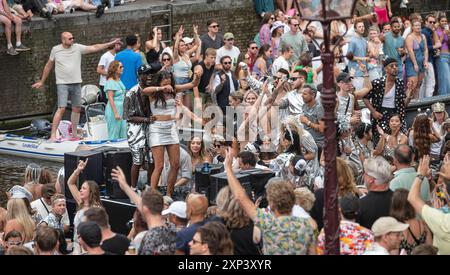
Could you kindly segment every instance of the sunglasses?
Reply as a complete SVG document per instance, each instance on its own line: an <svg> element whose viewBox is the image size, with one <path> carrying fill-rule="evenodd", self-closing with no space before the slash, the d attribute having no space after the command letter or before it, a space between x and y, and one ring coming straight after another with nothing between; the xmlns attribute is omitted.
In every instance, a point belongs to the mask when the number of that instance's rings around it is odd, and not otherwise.
<svg viewBox="0 0 450 275"><path fill-rule="evenodd" d="M67 39L69 40L74 40L74 37L70 37L70 38Z"/></svg>
<svg viewBox="0 0 450 275"><path fill-rule="evenodd" d="M275 17L270 17L270 19L275 20Z"/></svg>
<svg viewBox="0 0 450 275"><path fill-rule="evenodd" d="M217 148L221 148L219 147L224 146L224 144L215 144L214 147Z"/></svg>
<svg viewBox="0 0 450 275"><path fill-rule="evenodd" d="M209 27L213 28L218 28L220 26L218 25L213 25Z"/></svg>
<svg viewBox="0 0 450 275"><path fill-rule="evenodd" d="M298 27L300 25L298 24L291 24L295 27Z"/></svg>
<svg viewBox="0 0 450 275"><path fill-rule="evenodd" d="M21 245L22 243L22 241L7 241L7 242L9 246L16 245Z"/></svg>
<svg viewBox="0 0 450 275"><path fill-rule="evenodd" d="M435 22L437 21L428 21L428 23L433 24L437 23Z"/></svg>
<svg viewBox="0 0 450 275"><path fill-rule="evenodd" d="M226 41L233 41L235 39L233 38L228 38L230 39L226 39Z"/></svg>
<svg viewBox="0 0 450 275"><path fill-rule="evenodd" d="M171 60L167 58L165 58L161 60L164 61L162 62L169 61Z"/></svg>
<svg viewBox="0 0 450 275"><path fill-rule="evenodd" d="M224 62L221 64L226 65L231 65L233 63L231 62Z"/></svg>
<svg viewBox="0 0 450 275"><path fill-rule="evenodd" d="M252 50L257 49L258 49L258 47L251 47L251 49L254 49Z"/></svg>

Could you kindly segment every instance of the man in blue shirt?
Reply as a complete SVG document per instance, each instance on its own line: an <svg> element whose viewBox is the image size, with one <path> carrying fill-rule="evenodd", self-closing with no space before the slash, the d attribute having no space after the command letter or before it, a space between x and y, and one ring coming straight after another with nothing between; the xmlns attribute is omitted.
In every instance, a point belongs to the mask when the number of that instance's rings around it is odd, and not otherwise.
<svg viewBox="0 0 450 275"><path fill-rule="evenodd" d="M363 37L365 29L364 22L362 21L357 21L354 26L356 34L351 40L348 47L347 56L352 55L354 58L349 58L348 68L350 73L354 70L354 74L353 85L356 90L361 90L363 87L364 78L364 74L359 67L358 62L362 62L366 66L369 59L367 56L367 40Z"/></svg>
<svg viewBox="0 0 450 275"><path fill-rule="evenodd" d="M391 21L391 32L387 32L384 37L383 50L386 58L391 57L397 60L398 68L398 77L402 77L403 73L403 63L401 57L406 53L404 45L406 44L403 38L400 33L401 31L401 26L397 19Z"/></svg>
<svg viewBox="0 0 450 275"><path fill-rule="evenodd" d="M136 35L133 34L126 37L126 42L127 48L119 53L115 56L115 60L116 60L122 63L124 67L122 75L121 80L125 86L126 90L128 91L138 83L138 77L137 72L139 68L142 64L141 57L139 54L134 52L135 49L138 43L138 39Z"/></svg>

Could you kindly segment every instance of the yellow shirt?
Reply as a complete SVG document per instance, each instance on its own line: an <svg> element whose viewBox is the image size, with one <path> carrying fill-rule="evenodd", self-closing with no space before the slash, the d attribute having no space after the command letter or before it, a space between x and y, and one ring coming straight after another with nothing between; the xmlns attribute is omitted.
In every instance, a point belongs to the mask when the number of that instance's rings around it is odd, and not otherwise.
<svg viewBox="0 0 450 275"><path fill-rule="evenodd" d="M422 212L421 214L423 219L427 224L434 235L433 238L433 245L437 247L440 255L450 255L450 214L446 214L440 210L431 207L426 205L422 208Z"/></svg>

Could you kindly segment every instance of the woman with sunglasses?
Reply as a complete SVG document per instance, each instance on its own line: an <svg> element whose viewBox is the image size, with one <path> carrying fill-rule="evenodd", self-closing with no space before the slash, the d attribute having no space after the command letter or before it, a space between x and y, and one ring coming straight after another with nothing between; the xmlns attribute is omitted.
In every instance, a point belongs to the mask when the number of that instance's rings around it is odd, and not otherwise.
<svg viewBox="0 0 450 275"><path fill-rule="evenodd" d="M279 51L281 39L281 37L284 33L284 27L285 25L280 21L276 21L272 24L271 33L271 43L270 43L272 50L272 56L271 54L272 59L276 59L279 55Z"/></svg>
<svg viewBox="0 0 450 275"><path fill-rule="evenodd" d="M123 65L118 61L112 61L108 69L107 80L105 84L104 89L106 92L108 98L108 102L105 111L105 115L108 128L108 138L113 139L126 138L126 121L122 119L123 113L123 104L126 90L124 85L120 79L123 72Z"/></svg>
<svg viewBox="0 0 450 275"><path fill-rule="evenodd" d="M162 32L160 28L156 27L154 27L152 31L153 32L149 32L148 37L148 41L145 42L145 47L146 59L149 65L150 64L160 62L160 57L163 51L166 47L166 45L162 40Z"/></svg>
<svg viewBox="0 0 450 275"><path fill-rule="evenodd" d="M275 23L275 16L271 13L265 13L262 20L262 24L259 33L259 37L260 45L270 44L271 40L271 28L274 21Z"/></svg>
<svg viewBox="0 0 450 275"><path fill-rule="evenodd" d="M163 53L161 58L162 70L173 73L173 67L172 58L170 54L166 52L164 53Z"/></svg>

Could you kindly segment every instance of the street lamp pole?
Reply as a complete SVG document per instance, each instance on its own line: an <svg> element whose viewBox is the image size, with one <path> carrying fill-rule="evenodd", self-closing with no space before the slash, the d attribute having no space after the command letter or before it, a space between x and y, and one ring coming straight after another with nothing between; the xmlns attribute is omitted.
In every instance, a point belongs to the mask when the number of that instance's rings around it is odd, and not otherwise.
<svg viewBox="0 0 450 275"><path fill-rule="evenodd" d="M321 92L321 101L324 109L325 135L324 157L325 157L324 189L325 212L324 222L325 242L325 254L332 255L340 255L339 230L338 193L336 162L336 116L335 112L336 102L336 95L334 87L334 56L333 52L330 48L330 37L331 33L330 29L331 21L322 21L325 50L321 56L323 67L323 89Z"/></svg>
<svg viewBox="0 0 450 275"><path fill-rule="evenodd" d="M301 0L299 5L298 1L294 1L301 18L310 21L320 21L322 24L325 50L321 53L321 58L323 66L323 88L321 92L321 100L324 110L325 134L325 141L324 154L325 158L324 189L325 214L324 217L325 249L324 253L330 255L340 255L340 248L339 237L340 233L339 224L338 189L336 165L336 148L337 144L336 137L336 98L334 78L334 54L331 46L338 46L331 43L331 23L335 20L343 20L352 16L357 0L318 0L314 1L308 0ZM337 40L336 44L341 42Z"/></svg>

